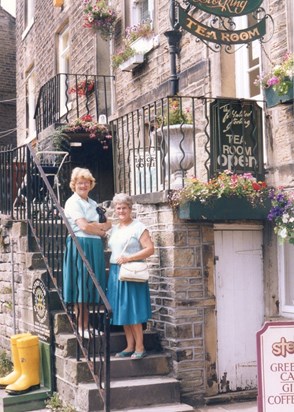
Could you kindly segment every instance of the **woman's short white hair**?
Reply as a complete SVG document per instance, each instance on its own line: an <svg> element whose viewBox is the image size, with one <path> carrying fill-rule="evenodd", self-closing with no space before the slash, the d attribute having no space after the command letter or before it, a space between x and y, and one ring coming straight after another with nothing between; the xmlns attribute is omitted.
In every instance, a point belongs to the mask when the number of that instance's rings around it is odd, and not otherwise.
<svg viewBox="0 0 294 412"><path fill-rule="evenodd" d="M89 169L76 167L72 171L70 183L69 186L74 193L77 180L82 179L89 180L90 184L90 190L92 190L94 188L95 184L95 179Z"/></svg>
<svg viewBox="0 0 294 412"><path fill-rule="evenodd" d="M128 195L124 193L118 193L120 194L116 194L113 198L113 205L115 206L119 204L127 204L130 209L132 209L133 202L131 196Z"/></svg>

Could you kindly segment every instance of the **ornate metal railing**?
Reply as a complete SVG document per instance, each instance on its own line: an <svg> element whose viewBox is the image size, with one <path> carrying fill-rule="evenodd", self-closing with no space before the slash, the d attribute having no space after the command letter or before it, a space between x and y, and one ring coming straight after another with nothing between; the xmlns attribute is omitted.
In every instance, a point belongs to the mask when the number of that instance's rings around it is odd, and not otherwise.
<svg viewBox="0 0 294 412"><path fill-rule="evenodd" d="M45 263L47 270L47 288L56 292L77 339L77 359L80 360L82 356L87 362L93 378L97 385L104 403L104 412L110 412L110 320L112 313L109 303L85 255L66 218L58 200L58 186L59 182L55 180L51 181L52 169L48 172L47 165L42 164L30 145L16 148L0 150L0 163L1 167L0 186L1 191L0 198L0 213L8 215L15 219L27 221L29 229L28 234L35 242L28 241L29 245L36 243ZM66 239L68 234L78 250L78 258L73 260L73 264L83 268L83 272L79 275L86 277L86 283L92 282L95 291L94 295L99 296L99 303L92 301L87 301L87 310L90 314L88 326L79 333L77 326L79 318L83 311L74 312L74 307L65 303L63 299L63 287L62 264ZM56 163L60 162L61 154L54 154ZM91 335L91 340L85 339L85 331ZM44 153L50 161L52 153Z"/></svg>
<svg viewBox="0 0 294 412"><path fill-rule="evenodd" d="M75 74L61 73L52 78L41 87L38 97L35 112L37 135L52 124L65 123L90 113L98 121L100 116L101 123L107 123L111 108L110 104L111 100L111 83L115 77L111 76Z"/></svg>
<svg viewBox="0 0 294 412"><path fill-rule="evenodd" d="M122 191L134 195L181 188L187 176L200 178L204 180L227 169L239 173L250 172L261 180L264 176L261 111L256 101L221 98L215 98L184 96L169 96L151 103L111 121L114 153L116 192Z"/></svg>

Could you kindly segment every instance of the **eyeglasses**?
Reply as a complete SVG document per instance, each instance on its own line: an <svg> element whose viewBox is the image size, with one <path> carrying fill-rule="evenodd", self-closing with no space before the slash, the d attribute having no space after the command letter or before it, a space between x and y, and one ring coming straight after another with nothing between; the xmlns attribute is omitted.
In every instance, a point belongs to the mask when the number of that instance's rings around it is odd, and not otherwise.
<svg viewBox="0 0 294 412"><path fill-rule="evenodd" d="M84 181L80 182L76 182L76 185L79 186L90 186L91 184L91 182L89 181Z"/></svg>

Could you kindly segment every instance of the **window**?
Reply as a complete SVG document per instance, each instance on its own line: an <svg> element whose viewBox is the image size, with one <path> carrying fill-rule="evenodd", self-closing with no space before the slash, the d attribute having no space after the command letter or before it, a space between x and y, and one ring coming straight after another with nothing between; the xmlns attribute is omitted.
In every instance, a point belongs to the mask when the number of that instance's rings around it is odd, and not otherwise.
<svg viewBox="0 0 294 412"><path fill-rule="evenodd" d="M131 21L131 25L135 25L147 19L152 21L153 23L154 9L154 0L133 0L132 5Z"/></svg>
<svg viewBox="0 0 294 412"><path fill-rule="evenodd" d="M236 97L241 98L246 98L263 99L262 94L260 87L255 85L254 81L260 73L260 53L261 53L259 41L253 41L249 46L245 45L240 48L236 51L235 55L236 79ZM236 21L237 26L238 30L240 28L249 27L256 24L256 20L251 15L247 15L249 16L238 17L238 21Z"/></svg>
<svg viewBox="0 0 294 412"><path fill-rule="evenodd" d="M35 76L34 69L32 66L26 73L26 80L25 84L26 88L25 94L26 92L26 138L30 139L30 140L36 137L36 126L34 117L35 107L36 98L35 97Z"/></svg>
<svg viewBox="0 0 294 412"><path fill-rule="evenodd" d="M57 73L60 74L60 114L61 116L67 112L66 104L67 99L66 84L66 74L69 73L69 30L67 25L58 36L57 69Z"/></svg>
<svg viewBox="0 0 294 412"><path fill-rule="evenodd" d="M294 278L293 274L294 262L294 255L293 251L294 247L292 244L286 243L281 245L279 249L279 266L280 288L280 307L281 315L294 317Z"/></svg>
<svg viewBox="0 0 294 412"><path fill-rule="evenodd" d="M35 4L35 0L25 0L24 5L24 20L25 28L23 37L24 36L25 36L33 24L34 22L34 14Z"/></svg>

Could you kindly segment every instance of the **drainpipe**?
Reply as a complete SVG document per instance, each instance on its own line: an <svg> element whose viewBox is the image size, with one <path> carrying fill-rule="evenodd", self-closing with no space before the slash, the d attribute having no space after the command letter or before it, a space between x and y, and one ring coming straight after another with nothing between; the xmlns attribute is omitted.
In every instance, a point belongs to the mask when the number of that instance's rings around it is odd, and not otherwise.
<svg viewBox="0 0 294 412"><path fill-rule="evenodd" d="M176 58L179 51L179 42L181 38L182 34L176 27L176 17L175 0L170 0L170 14L171 30L165 32L164 34L168 39L169 48L170 56L170 67L171 71L170 80L170 85L171 95L176 95L179 90L179 81L177 73L176 62Z"/></svg>
<svg viewBox="0 0 294 412"><path fill-rule="evenodd" d="M15 285L14 266L15 264L14 259L14 253L13 246L14 246L12 237L10 237L11 253L11 266L12 276L11 280L12 298L12 302L13 320L13 333L15 336L16 332L16 322L15 303Z"/></svg>

